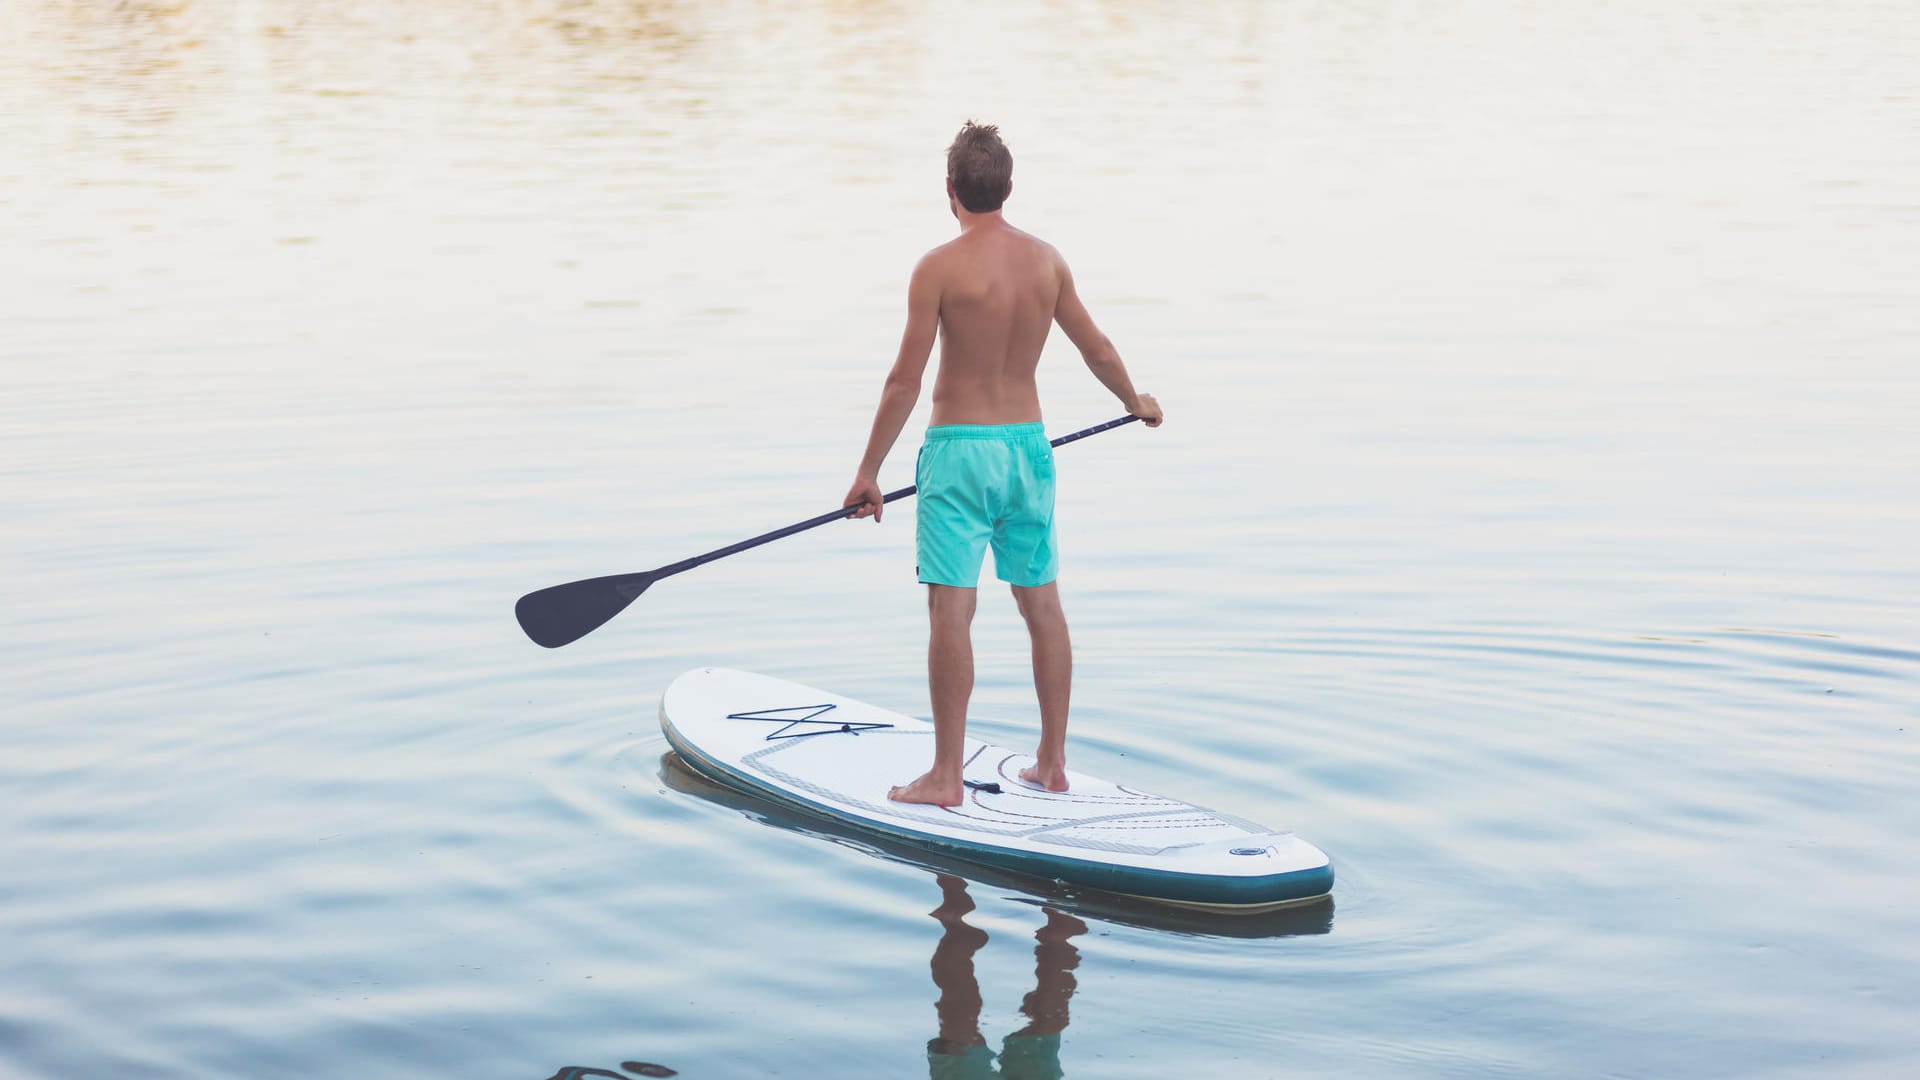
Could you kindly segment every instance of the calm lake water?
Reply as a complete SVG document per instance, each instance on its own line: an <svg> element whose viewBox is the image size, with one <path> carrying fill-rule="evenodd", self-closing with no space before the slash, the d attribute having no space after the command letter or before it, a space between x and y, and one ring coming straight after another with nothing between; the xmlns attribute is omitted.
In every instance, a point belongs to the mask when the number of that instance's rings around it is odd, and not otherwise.
<svg viewBox="0 0 1920 1080"><path fill-rule="evenodd" d="M1050 1028L1067 1077L1892 1077L1920 1072L1920 15L1910 3L980 3L213 0L0 3L0 984L0 1075L29 1078L642 1076L900 1078L927 1074L929 1040L984 1044L1012 1077ZM1061 450L1062 587L1078 644L1074 766L1301 833L1336 858L1333 903L1257 921L1171 916L861 846L713 790L674 764L655 721L660 689L694 665L756 669L925 716L923 598L913 581L911 513L811 532L663 583L599 633L553 653L527 643L510 615L520 593L575 578L649 568L826 510L845 492L897 337L912 260L950 235L941 151L966 117L1001 123L1017 160L1009 218L1060 244L1093 311L1170 415ZM1019 747L1036 726L1022 631L1006 594L981 596L976 731ZM1050 428L1063 433L1119 412L1060 339L1043 365ZM908 483L911 434L882 478Z"/></svg>

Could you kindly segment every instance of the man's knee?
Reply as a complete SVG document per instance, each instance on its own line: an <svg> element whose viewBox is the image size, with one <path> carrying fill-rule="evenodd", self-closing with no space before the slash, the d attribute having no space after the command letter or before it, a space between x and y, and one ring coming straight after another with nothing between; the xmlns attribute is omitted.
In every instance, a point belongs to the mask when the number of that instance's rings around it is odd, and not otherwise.
<svg viewBox="0 0 1920 1080"><path fill-rule="evenodd" d="M1017 586L1011 587L1019 612L1029 622L1054 622L1064 618L1057 587L1053 582L1043 586L1028 588Z"/></svg>
<svg viewBox="0 0 1920 1080"><path fill-rule="evenodd" d="M968 624L973 616L976 604L976 589L937 585L928 585L928 597L930 618L936 622Z"/></svg>

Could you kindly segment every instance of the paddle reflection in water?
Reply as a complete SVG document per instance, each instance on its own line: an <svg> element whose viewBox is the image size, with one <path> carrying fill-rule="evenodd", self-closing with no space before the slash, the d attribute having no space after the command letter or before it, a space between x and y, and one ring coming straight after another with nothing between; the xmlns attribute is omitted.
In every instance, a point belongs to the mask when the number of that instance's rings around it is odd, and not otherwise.
<svg viewBox="0 0 1920 1080"><path fill-rule="evenodd" d="M651 1078L678 1076L677 1070L653 1063L631 1061L620 1063L625 1073L590 1066L564 1066L546 1080L585 1080L596 1077L611 1078L615 1080L632 1080L628 1075Z"/></svg>
<svg viewBox="0 0 1920 1080"><path fill-rule="evenodd" d="M1060 1080L1064 1075L1059 1059L1061 1036L1069 1021L1068 1003L1077 986L1073 973L1081 958L1070 939L1088 931L1087 924L1073 916L1045 907L1046 922L1035 934L1035 989L1024 998L1020 1011L1030 1022L1004 1038L997 1065L979 1025L983 1001L974 970L974 955L990 940L986 932L963 921L975 906L962 878L940 872L941 904L930 913L945 929L931 959L932 978L941 995L935 1003L940 1032L927 1045L929 1075L935 1080L969 1080L999 1077L1008 1080Z"/></svg>

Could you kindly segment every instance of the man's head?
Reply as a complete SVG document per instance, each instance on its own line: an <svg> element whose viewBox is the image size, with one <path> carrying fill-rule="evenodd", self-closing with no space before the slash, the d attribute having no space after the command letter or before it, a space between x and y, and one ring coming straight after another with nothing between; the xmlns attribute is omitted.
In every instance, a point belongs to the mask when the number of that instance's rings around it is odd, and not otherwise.
<svg viewBox="0 0 1920 1080"><path fill-rule="evenodd" d="M1011 189L1012 162L1010 153L1000 138L997 126L977 124L968 120L947 151L947 176L949 194L966 210L974 214L999 210Z"/></svg>

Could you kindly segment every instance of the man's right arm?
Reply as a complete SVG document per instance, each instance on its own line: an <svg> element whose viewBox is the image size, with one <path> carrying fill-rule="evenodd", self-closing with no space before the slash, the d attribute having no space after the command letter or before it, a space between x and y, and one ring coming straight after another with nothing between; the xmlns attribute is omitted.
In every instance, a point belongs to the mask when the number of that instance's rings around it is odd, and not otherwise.
<svg viewBox="0 0 1920 1080"><path fill-rule="evenodd" d="M924 372L937 336L942 285L931 255L917 263L909 282L908 317L894 365L886 379L866 449L843 505L856 508L853 518L872 517L878 522L883 514L884 502L877 472L904 427L918 399Z"/></svg>
<svg viewBox="0 0 1920 1080"><path fill-rule="evenodd" d="M1153 396L1135 391L1125 365L1113 343L1095 324L1077 294L1071 273L1064 260L1055 255L1060 281L1060 291L1056 302L1055 319L1071 341L1080 351L1084 361L1099 381L1116 396L1131 415L1139 416L1149 427L1158 427L1163 418L1162 410Z"/></svg>

